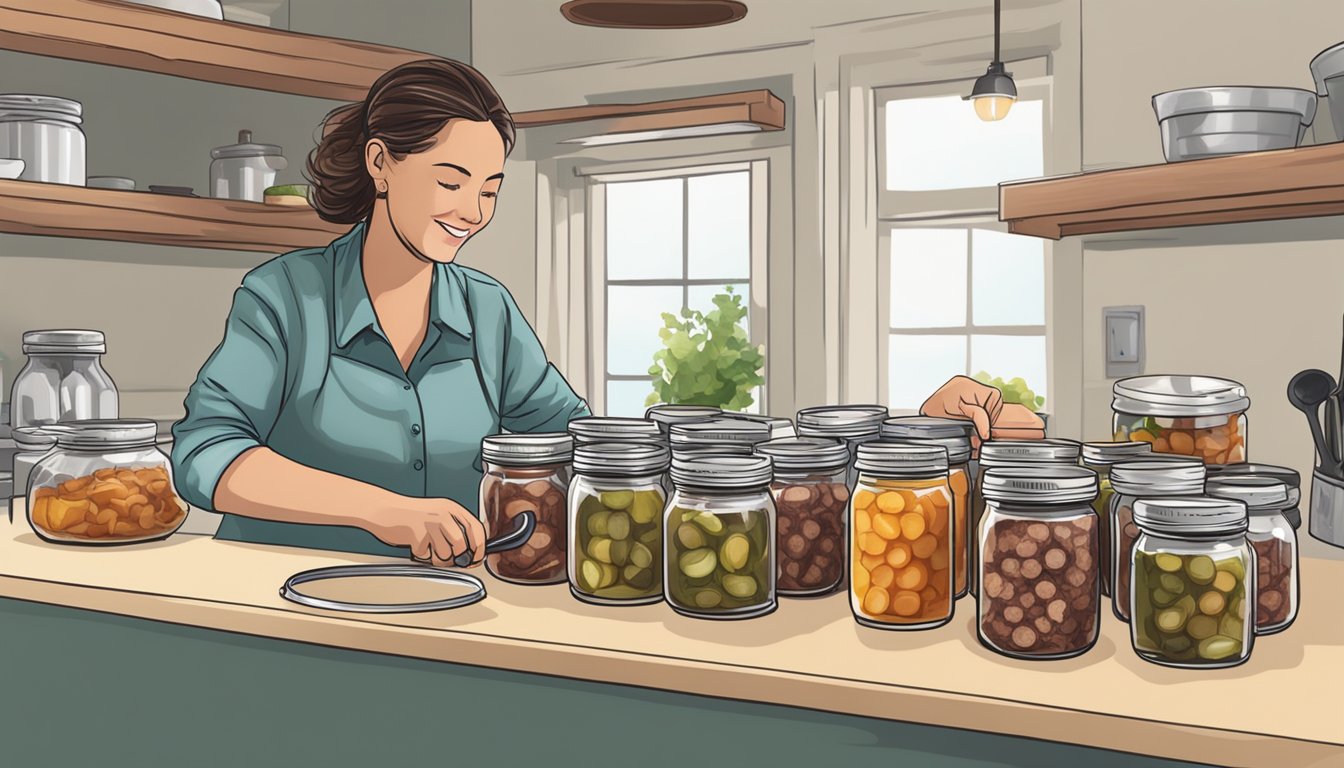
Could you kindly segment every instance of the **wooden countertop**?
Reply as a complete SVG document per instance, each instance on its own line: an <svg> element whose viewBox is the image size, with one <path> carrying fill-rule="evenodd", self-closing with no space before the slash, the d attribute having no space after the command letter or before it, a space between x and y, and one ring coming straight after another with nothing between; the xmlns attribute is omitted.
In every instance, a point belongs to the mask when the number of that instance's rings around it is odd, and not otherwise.
<svg viewBox="0 0 1344 768"><path fill-rule="evenodd" d="M1052 663L1009 660L981 648L973 632L973 601L961 600L953 623L938 630L902 633L861 628L852 620L845 595L782 601L779 610L766 617L732 623L679 617L664 605L609 609L577 602L565 586L525 587L499 582L482 573L490 595L481 603L454 611L396 615L351 615L306 609L279 598L278 588L293 572L326 565L375 561L379 558L224 542L182 534L160 543L100 549L46 544L22 522L0 522L0 596L329 646L1031 737L1221 765L1344 766L1344 715L1336 702L1344 686L1344 618L1338 596L1344 577L1344 562L1307 560L1302 567L1306 609L1288 632L1259 640L1248 663L1229 670L1183 671L1146 664L1131 651L1126 627L1106 613L1098 646L1079 658Z"/></svg>

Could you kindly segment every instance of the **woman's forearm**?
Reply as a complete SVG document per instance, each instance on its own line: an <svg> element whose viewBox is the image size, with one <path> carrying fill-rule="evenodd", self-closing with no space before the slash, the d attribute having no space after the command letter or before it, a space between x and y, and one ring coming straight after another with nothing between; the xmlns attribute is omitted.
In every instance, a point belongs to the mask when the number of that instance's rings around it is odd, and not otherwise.
<svg viewBox="0 0 1344 768"><path fill-rule="evenodd" d="M233 461L222 475L214 493L213 506L216 511L272 521L291 523L351 526L368 529L381 523L388 514L399 506L408 506L411 500L379 487L336 474L314 469L290 460L264 446L246 451Z"/></svg>

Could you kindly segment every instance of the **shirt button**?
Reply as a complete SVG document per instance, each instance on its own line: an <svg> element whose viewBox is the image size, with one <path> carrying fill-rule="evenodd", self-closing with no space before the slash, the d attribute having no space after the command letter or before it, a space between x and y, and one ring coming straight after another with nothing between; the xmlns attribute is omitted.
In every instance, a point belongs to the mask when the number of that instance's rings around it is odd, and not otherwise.
<svg viewBox="0 0 1344 768"><path fill-rule="evenodd" d="M417 459L413 463L413 468L418 471L423 469L424 465L422 461Z"/></svg>
<svg viewBox="0 0 1344 768"><path fill-rule="evenodd" d="M412 386L409 384L405 384L403 387L404 390L408 391L412 389Z"/></svg>
<svg viewBox="0 0 1344 768"><path fill-rule="evenodd" d="M411 424L410 430L413 435L419 435L421 431L420 425L416 424Z"/></svg>

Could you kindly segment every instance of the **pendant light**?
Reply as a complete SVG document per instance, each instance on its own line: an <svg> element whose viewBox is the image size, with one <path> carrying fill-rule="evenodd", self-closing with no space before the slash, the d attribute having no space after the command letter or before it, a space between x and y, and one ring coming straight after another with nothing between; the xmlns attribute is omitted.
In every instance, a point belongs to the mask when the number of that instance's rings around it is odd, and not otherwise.
<svg viewBox="0 0 1344 768"><path fill-rule="evenodd" d="M971 94L965 98L971 100L978 118L985 121L995 121L1003 119L1008 113L1017 96L1017 89L1010 73L1006 72L1003 64L1000 60L1000 0L994 0L994 58L984 74L975 81Z"/></svg>

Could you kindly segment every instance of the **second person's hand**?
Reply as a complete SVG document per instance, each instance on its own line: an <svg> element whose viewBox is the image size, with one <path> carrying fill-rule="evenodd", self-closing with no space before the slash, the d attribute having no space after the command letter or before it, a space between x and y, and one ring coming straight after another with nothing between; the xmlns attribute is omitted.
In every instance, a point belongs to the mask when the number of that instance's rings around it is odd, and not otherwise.
<svg viewBox="0 0 1344 768"><path fill-rule="evenodd" d="M469 549L473 555L471 567L479 566L485 555L486 532L480 520L461 505L448 499L432 498L398 497L398 503L378 514L367 527L370 532L385 543L395 546L409 547L413 558L442 568L453 567L455 558Z"/></svg>

